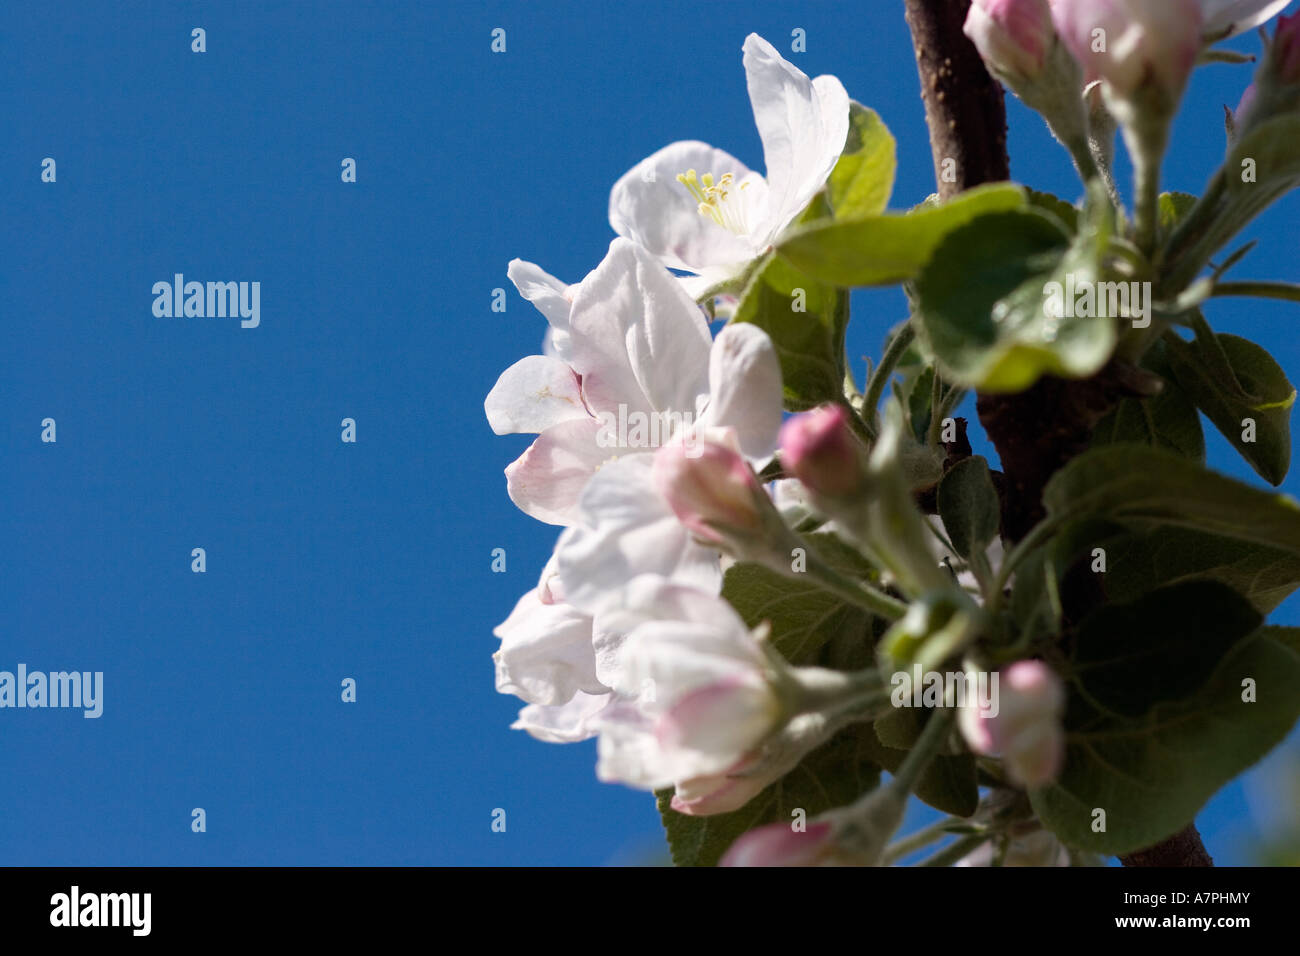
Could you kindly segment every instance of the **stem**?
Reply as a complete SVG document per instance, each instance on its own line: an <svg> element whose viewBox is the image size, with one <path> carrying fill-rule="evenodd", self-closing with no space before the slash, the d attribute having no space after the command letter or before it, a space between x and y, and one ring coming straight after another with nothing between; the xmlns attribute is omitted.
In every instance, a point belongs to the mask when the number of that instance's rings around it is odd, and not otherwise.
<svg viewBox="0 0 1300 956"><path fill-rule="evenodd" d="M922 774L945 740L955 717L955 712L948 708L934 710L916 742L892 777L889 786L909 793L913 791Z"/></svg>
<svg viewBox="0 0 1300 956"><path fill-rule="evenodd" d="M958 840L917 864L923 867L947 867L957 862L978 848L992 837L992 833L969 835Z"/></svg>
<svg viewBox="0 0 1300 956"><path fill-rule="evenodd" d="M927 437L929 446L939 447L942 430L942 419L941 412L943 383L937 367L933 371L931 395L931 417Z"/></svg>
<svg viewBox="0 0 1300 956"><path fill-rule="evenodd" d="M807 572L794 572L783 565L780 569L782 573L795 579L811 578L820 588L876 615L892 621L902 617L906 613L907 604L863 582L855 581L843 575L807 548Z"/></svg>
<svg viewBox="0 0 1300 956"><path fill-rule="evenodd" d="M1002 599L1002 595L1012 574L1017 566L1023 562L1026 557L1039 547L1057 530L1059 522L1049 518L1037 523L1028 534L1015 544L1011 552L1006 555L999 569L988 597L990 613L995 613Z"/></svg>
<svg viewBox="0 0 1300 956"><path fill-rule="evenodd" d="M879 422L878 406L887 384L902 357L915 339L915 333L909 324L900 330L891 340L881 358L879 365L874 369L863 400L863 415L874 437L878 436Z"/></svg>
<svg viewBox="0 0 1300 956"><path fill-rule="evenodd" d="M1300 285L1286 283L1259 281L1219 282L1212 293L1213 296L1248 296L1296 302L1300 302Z"/></svg>
<svg viewBox="0 0 1300 956"><path fill-rule="evenodd" d="M1005 108L1001 87L990 78L977 51L961 30L971 5L967 0L904 0L906 19L913 37L939 193L945 199L979 184L1009 179ZM1089 446L1095 425L1122 397L1120 376L1109 366L1091 380L1068 381L1047 377L1026 391L1011 395L979 394L977 408L980 419L999 454L1004 475L1003 539L1013 543L1031 532L1043 515L1041 493L1049 477ZM1177 269L1188 274L1179 285L1176 275L1162 286L1180 291L1204 264L1194 258L1203 242L1204 223L1213 226L1225 187L1222 170L1188 221L1193 227L1178 231L1168 248L1175 252L1189 245L1191 251L1177 260ZM1164 862L1193 863L1205 855L1198 839L1177 843L1164 841L1171 852ZM940 173L948 159L956 160L957 182L945 182ZM1136 855L1125 862L1140 866L1147 857ZM1217 230L1226 240L1231 222ZM1147 192L1159 186L1148 182Z"/></svg>
<svg viewBox="0 0 1300 956"><path fill-rule="evenodd" d="M1136 243L1143 253L1150 257L1154 252L1157 236L1159 199L1160 159L1163 155L1163 148L1153 148L1157 144L1149 142L1135 152L1133 159L1135 170L1135 203Z"/></svg>
<svg viewBox="0 0 1300 956"><path fill-rule="evenodd" d="M950 816L920 829L899 839L888 847L882 859L882 865L890 865L917 850L929 845L951 834L949 828L954 826L969 827L969 822L959 818Z"/></svg>

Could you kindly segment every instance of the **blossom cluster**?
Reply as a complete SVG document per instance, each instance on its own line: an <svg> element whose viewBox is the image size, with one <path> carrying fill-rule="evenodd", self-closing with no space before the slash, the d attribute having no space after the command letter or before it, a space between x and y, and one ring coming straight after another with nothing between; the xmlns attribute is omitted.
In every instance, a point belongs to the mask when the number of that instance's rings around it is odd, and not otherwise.
<svg viewBox="0 0 1300 956"><path fill-rule="evenodd" d="M819 816L798 832L783 822L755 830L732 845L724 863L888 863L885 841L901 822L903 805L931 758L959 749L1015 793L1051 786L1065 763L1066 690L1056 667L1024 649L988 656L986 638L1006 632L999 610L1014 578L1002 562L997 496L982 458L961 471L903 421L903 401L888 400L884 423L851 384L842 398L787 418L782 348L737 310L715 336L710 329L823 195L852 138L855 105L835 76L808 77L753 33L743 45L743 68L765 159L764 176L722 150L698 141L673 142L634 166L611 186L608 221L617 235L603 260L577 284L566 284L530 262L511 261L508 277L548 322L541 354L524 358L503 372L484 404L493 431L538 435L506 472L509 497L528 516L563 529L539 579L497 629L496 688L525 702L514 726L548 743L597 739L599 779L672 794L671 810L696 817L738 810L849 726L888 715L890 670L959 666L966 675L1002 668L997 706L941 699L891 781ZM974 0L965 28L992 72L1043 115L1088 179L1109 173L1104 133L1122 127L1140 171L1156 152L1192 67L1210 43L1265 22L1286 4L1262 0ZM809 583L878 620L868 667L852 670L792 663L775 646L766 620L746 620L724 593L724 575L738 561ZM1285 18L1260 74L1266 101L1300 93L1300 27ZM962 527L919 507L916 462L925 456L953 491ZM800 531L809 525L838 541L872 571L854 576L826 560ZM1034 859L1065 860L1054 838L1019 820L1004 835ZM931 432L939 422L940 369L932 366ZM1139 201L1138 246L1151 219ZM979 812L1005 823L1002 803Z"/></svg>

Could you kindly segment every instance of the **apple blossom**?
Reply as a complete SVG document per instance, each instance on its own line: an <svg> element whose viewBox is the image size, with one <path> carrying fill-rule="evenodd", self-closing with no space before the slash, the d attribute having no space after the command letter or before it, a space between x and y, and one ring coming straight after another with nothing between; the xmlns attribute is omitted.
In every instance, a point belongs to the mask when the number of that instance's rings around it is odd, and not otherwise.
<svg viewBox="0 0 1300 956"><path fill-rule="evenodd" d="M771 454L780 422L781 384L779 364L767 336L754 325L731 325L711 341L703 314L676 280L644 250L624 239L615 239L602 263L577 286L565 331L556 348L565 356L533 356L522 360L503 373L484 404L495 431L540 431L539 438L506 470L509 495L524 512L547 523L566 525L576 520L578 499L597 469L623 454L649 451L697 423L727 424L735 429L742 450L757 461ZM620 436L614 423L631 418L654 429ZM547 309L561 310L552 296Z"/></svg>
<svg viewBox="0 0 1300 956"><path fill-rule="evenodd" d="M977 753L1002 756L1011 779L1027 787L1040 787L1052 781L1059 772L1064 756L1064 734L1060 724L1065 702L1065 689L1053 670L1041 661L1024 659L1002 670L997 717L990 717L974 702L960 709L958 719L960 729L969 746Z"/></svg>
<svg viewBox="0 0 1300 956"><path fill-rule="evenodd" d="M697 274L686 285L698 299L709 289L742 275L796 219L825 184L843 150L849 129L849 98L840 81L831 75L811 79L784 59L767 41L752 33L745 39L743 60L749 94L764 152L767 174L765 178L725 152L698 141L675 142L643 160L617 181L610 195L609 220L615 232L638 242L670 267Z"/></svg>

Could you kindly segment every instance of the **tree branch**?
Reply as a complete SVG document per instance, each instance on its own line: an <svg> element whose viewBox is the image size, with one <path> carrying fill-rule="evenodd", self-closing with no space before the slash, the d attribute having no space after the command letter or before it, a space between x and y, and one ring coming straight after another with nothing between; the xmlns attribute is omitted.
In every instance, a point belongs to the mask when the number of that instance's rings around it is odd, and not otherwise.
<svg viewBox="0 0 1300 956"><path fill-rule="evenodd" d="M1001 86L988 74L976 49L962 31L971 0L904 0L906 20L912 35L931 142L939 195L945 199L980 184L1010 179L1005 107ZM1000 457L1004 475L1003 534L1011 542L1021 539L1044 515L1041 499L1044 486L1056 471L1089 446L1096 423L1126 395L1134 394L1135 369L1114 361L1090 380L1078 381L1046 377L1030 389L1014 395L980 394L977 398L978 415ZM1121 858L1127 866L1213 866L1193 824L1155 846ZM1074 594L1064 596L1070 617L1085 612L1105 601L1092 575L1073 575L1064 583Z"/></svg>

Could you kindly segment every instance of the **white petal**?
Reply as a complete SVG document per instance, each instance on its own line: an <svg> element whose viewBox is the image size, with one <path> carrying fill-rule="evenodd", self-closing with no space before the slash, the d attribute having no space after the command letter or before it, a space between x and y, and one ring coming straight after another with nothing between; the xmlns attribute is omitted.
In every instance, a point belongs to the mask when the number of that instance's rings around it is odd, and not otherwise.
<svg viewBox="0 0 1300 956"><path fill-rule="evenodd" d="M1261 25L1283 11L1292 0L1201 0L1205 20L1203 31L1207 36L1214 37L1230 29L1234 35Z"/></svg>
<svg viewBox="0 0 1300 956"><path fill-rule="evenodd" d="M573 303L571 340L573 369L582 377L583 393L592 410L617 413L621 404L629 411L695 413L699 396L707 390L707 361L711 341L704 315L675 278L644 249L622 238L614 240L603 262L585 278Z"/></svg>
<svg viewBox="0 0 1300 956"><path fill-rule="evenodd" d="M518 718L512 725L512 729L523 729L535 738L546 742L569 743L592 738L597 732L593 721L610 702L611 695L591 695L579 691L569 702L555 706L531 704L520 711Z"/></svg>
<svg viewBox="0 0 1300 956"><path fill-rule="evenodd" d="M733 275L754 255L754 249L747 240L732 233L698 211L698 202L676 177L694 168L700 176L712 173L716 179L731 171L738 182L751 172L746 166L726 152L697 141L684 141L670 144L639 163L617 181L611 192L609 211L610 224L616 233L641 245L669 267L697 273L720 268Z"/></svg>
<svg viewBox="0 0 1300 956"><path fill-rule="evenodd" d="M849 97L839 80L829 75L812 80L782 57L767 41L751 33L744 42L744 61L751 104L764 149L768 190L768 228L762 244L768 244L795 219L819 190L823 188L844 147L848 135Z"/></svg>
<svg viewBox="0 0 1300 956"><path fill-rule="evenodd" d="M554 425L567 420L590 417L583 403L578 378L565 363L556 358L537 355L524 358L504 371L487 397L484 407L489 423L496 434L523 433L539 433Z"/></svg>
<svg viewBox="0 0 1300 956"><path fill-rule="evenodd" d="M565 604L543 604L534 589L523 596L507 619L493 631L503 642L494 656L497 691L513 694L528 702L545 705L563 704L580 691L599 695L607 690L596 677L594 655L591 642L592 622L590 617Z"/></svg>
<svg viewBox="0 0 1300 956"><path fill-rule="evenodd" d="M600 423L594 419L584 418L563 422L545 430L522 455L506 469L508 492L512 501L524 512L537 520L552 524L569 525L576 519L579 498L593 475L610 456L610 449L600 446Z"/></svg>
<svg viewBox="0 0 1300 956"><path fill-rule="evenodd" d="M596 615L622 603L625 589L640 574L657 574L683 584L716 593L722 582L717 553L694 543L655 488L651 476L654 456L642 454L624 458L604 466L582 495L578 520L557 548L557 560L569 602Z"/></svg>
<svg viewBox="0 0 1300 956"><path fill-rule="evenodd" d="M570 286L546 272L536 265L516 258L508 264L507 275L523 298L531 302L543 315L551 326L558 330L567 330L573 292Z"/></svg>
<svg viewBox="0 0 1300 956"><path fill-rule="evenodd" d="M733 428L741 452L752 461L767 459L775 451L782 422L783 390L779 359L769 337L759 327L746 323L732 323L722 329L712 346L709 363L710 401L704 417L705 425Z"/></svg>

